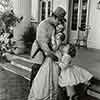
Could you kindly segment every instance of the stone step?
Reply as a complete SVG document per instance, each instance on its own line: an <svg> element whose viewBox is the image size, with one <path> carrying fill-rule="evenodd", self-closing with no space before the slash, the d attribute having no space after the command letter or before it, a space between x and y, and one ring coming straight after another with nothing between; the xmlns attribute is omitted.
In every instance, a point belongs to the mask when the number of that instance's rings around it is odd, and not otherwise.
<svg viewBox="0 0 100 100"><path fill-rule="evenodd" d="M31 70L33 63L28 62L24 60L16 58L17 59L13 59L11 62L11 64L17 67L27 71L31 72Z"/></svg>
<svg viewBox="0 0 100 100"><path fill-rule="evenodd" d="M97 98L100 99L100 80L96 78L92 78L91 80L91 84L88 88L87 94L88 92L88 94Z"/></svg>
<svg viewBox="0 0 100 100"><path fill-rule="evenodd" d="M100 86L95 85L91 85L93 86L89 87L89 90L93 91L99 94L100 94Z"/></svg>
<svg viewBox="0 0 100 100"><path fill-rule="evenodd" d="M91 87L87 90L87 94L94 97L98 98L100 100L100 85L98 90L98 86L93 87L95 86L93 86Z"/></svg>
<svg viewBox="0 0 100 100"><path fill-rule="evenodd" d="M30 59L30 56L28 54L24 55L26 54L22 55L16 55L8 53L5 53L5 55L9 61L12 61L14 59L18 59L31 63L33 63L32 59Z"/></svg>
<svg viewBox="0 0 100 100"><path fill-rule="evenodd" d="M29 55L15 55L7 53L6 54L7 59L11 62L12 66L13 65L24 70L31 72L31 68L33 64L33 61L31 60Z"/></svg>
<svg viewBox="0 0 100 100"><path fill-rule="evenodd" d="M15 66L9 63L2 64L0 63L1 68L2 67L6 70L21 76L28 80L30 80L30 72L21 68Z"/></svg>

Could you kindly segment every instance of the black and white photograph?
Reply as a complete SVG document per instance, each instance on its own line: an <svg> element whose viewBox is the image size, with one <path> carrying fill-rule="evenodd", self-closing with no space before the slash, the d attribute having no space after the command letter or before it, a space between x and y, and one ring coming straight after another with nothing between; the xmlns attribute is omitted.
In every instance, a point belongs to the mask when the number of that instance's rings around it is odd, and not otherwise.
<svg viewBox="0 0 100 100"><path fill-rule="evenodd" d="M100 100L100 19L99 21L100 15L100 0L0 0L0 100Z"/></svg>

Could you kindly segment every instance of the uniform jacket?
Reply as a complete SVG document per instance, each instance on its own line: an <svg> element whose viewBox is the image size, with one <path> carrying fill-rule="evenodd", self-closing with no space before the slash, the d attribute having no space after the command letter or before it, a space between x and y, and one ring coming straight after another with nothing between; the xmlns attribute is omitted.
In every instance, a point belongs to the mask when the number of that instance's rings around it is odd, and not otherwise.
<svg viewBox="0 0 100 100"><path fill-rule="evenodd" d="M45 20L40 23L37 28L36 39L38 42L38 43L43 51L49 53L47 52L52 52L48 45L51 39L52 34L54 34L55 30L55 29L54 25L50 22L49 18ZM34 56L36 57L32 58L33 62L37 63L38 64L42 64L44 57L42 52L40 51ZM32 47L32 51L36 50L36 46L34 46ZM34 43L32 44L34 45Z"/></svg>

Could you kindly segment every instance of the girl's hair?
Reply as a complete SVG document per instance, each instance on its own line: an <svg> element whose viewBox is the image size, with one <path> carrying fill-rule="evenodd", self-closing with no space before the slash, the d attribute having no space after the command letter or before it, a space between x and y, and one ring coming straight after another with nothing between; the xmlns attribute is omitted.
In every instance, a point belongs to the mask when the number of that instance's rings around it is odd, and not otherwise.
<svg viewBox="0 0 100 100"><path fill-rule="evenodd" d="M69 48L68 53L72 58L76 56L76 50L75 45L71 44L69 44Z"/></svg>

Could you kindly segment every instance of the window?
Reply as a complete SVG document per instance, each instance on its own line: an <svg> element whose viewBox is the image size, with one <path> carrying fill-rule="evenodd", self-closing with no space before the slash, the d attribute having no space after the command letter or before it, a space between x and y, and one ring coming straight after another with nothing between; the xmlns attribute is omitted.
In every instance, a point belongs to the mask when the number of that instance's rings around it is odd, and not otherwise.
<svg viewBox="0 0 100 100"><path fill-rule="evenodd" d="M78 26L84 28L84 30L86 26L87 16L88 6L87 8L88 4L88 0L73 0L72 13L72 19L71 28L73 31L77 31Z"/></svg>
<svg viewBox="0 0 100 100"><path fill-rule="evenodd" d="M73 9L72 14L72 22L71 29L73 30L77 30L77 23L78 11L78 0L73 0L73 7L72 11Z"/></svg>
<svg viewBox="0 0 100 100"><path fill-rule="evenodd" d="M82 8L81 21L81 27L84 28L85 28L86 24L86 20L87 12L87 1L89 0L82 0Z"/></svg>
<svg viewBox="0 0 100 100"><path fill-rule="evenodd" d="M52 7L51 3L52 5L52 0L40 0L40 21L41 21L48 17L49 16L50 16L52 8Z"/></svg>
<svg viewBox="0 0 100 100"><path fill-rule="evenodd" d="M50 16L51 12L51 1L48 1L48 16Z"/></svg>
<svg viewBox="0 0 100 100"><path fill-rule="evenodd" d="M43 0L42 4L42 8L41 15L41 20L44 20L45 19L46 9L45 11L46 5L46 4Z"/></svg>

